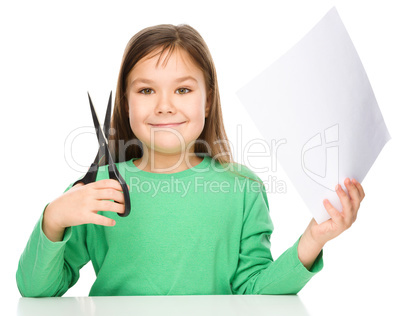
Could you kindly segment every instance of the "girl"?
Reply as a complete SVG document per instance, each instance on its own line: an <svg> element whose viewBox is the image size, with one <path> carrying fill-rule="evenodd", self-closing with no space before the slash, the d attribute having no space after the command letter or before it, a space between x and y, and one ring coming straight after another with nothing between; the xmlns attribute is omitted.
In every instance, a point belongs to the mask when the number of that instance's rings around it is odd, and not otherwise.
<svg viewBox="0 0 402 316"><path fill-rule="evenodd" d="M170 25L164 24L146 28L132 37L125 50L118 79L109 145L119 170L129 185L132 209L129 217L118 217L124 210L124 200L119 183L108 178L107 167L101 166L95 183L70 185L64 193L45 207L21 256L16 276L18 288L22 296L38 297L47 296L61 296L78 281L80 269L91 259L97 277L90 291L89 296L129 295L296 294L323 266L322 249L326 242L336 237L352 225L365 194L361 185L355 180L345 179L346 192L337 184L337 192L343 207L342 212L337 211L326 199L323 204L332 218L319 225L313 219L299 239L274 262L270 250L270 237L273 230L265 188L259 177L246 167L233 161L223 123L216 72L212 58L206 44L198 32L188 25Z"/></svg>

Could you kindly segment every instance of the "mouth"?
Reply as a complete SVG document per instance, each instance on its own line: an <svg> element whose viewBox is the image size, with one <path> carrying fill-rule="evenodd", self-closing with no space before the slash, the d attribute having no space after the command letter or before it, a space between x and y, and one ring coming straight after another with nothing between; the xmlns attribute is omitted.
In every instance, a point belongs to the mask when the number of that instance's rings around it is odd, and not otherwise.
<svg viewBox="0 0 402 316"><path fill-rule="evenodd" d="M180 123L175 123L159 124L150 124L151 126L158 127L173 127L178 126L186 122L178 122Z"/></svg>

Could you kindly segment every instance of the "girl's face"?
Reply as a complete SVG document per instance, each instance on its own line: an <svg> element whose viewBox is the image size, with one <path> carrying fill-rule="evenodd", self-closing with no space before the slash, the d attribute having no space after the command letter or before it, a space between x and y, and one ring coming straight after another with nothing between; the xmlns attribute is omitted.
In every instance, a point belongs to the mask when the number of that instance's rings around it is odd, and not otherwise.
<svg viewBox="0 0 402 316"><path fill-rule="evenodd" d="M161 58L160 64L156 67L159 54L150 59L141 59L133 68L129 74L127 82L127 94L130 125L135 136L145 145L144 150L153 150L161 153L170 154L181 153L185 151L193 152L194 142L200 135L204 127L205 119L208 115L209 108L204 77L202 71L193 64L185 51L178 49L171 55L167 64L163 67L163 62L168 52L166 50Z"/></svg>

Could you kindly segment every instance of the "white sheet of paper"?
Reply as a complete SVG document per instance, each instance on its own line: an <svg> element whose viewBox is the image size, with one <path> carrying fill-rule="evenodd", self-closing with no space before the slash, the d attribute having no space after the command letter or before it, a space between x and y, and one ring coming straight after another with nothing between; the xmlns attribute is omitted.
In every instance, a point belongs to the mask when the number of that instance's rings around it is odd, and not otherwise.
<svg viewBox="0 0 402 316"><path fill-rule="evenodd" d="M341 212L342 206L334 188L339 183L347 193L344 183L345 177L354 178L361 183L387 141L391 138L384 121L365 71L359 57L335 7L333 7L316 26L291 49L249 83L237 91L237 95L268 144L273 140L287 140L278 148L276 157L318 223L322 222L330 218L322 202L326 198Z"/></svg>

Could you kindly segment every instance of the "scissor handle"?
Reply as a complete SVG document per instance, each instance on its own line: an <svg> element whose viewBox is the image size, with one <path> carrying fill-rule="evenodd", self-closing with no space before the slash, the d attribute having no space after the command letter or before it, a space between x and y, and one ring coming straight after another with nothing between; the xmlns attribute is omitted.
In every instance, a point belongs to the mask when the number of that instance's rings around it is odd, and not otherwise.
<svg viewBox="0 0 402 316"><path fill-rule="evenodd" d="M98 167L97 163L92 163L88 171L83 178L80 179L75 182L74 182L73 186L80 182L84 184L85 185L89 183L94 182L96 181L97 171L98 171Z"/></svg>
<svg viewBox="0 0 402 316"><path fill-rule="evenodd" d="M123 214L117 213L121 217L125 217L129 215L130 214L131 206L130 197L128 187L125 181L122 177L114 163L110 164L108 168L109 172L109 178L112 179L117 180L120 184L123 190L124 200L125 206L125 210Z"/></svg>

